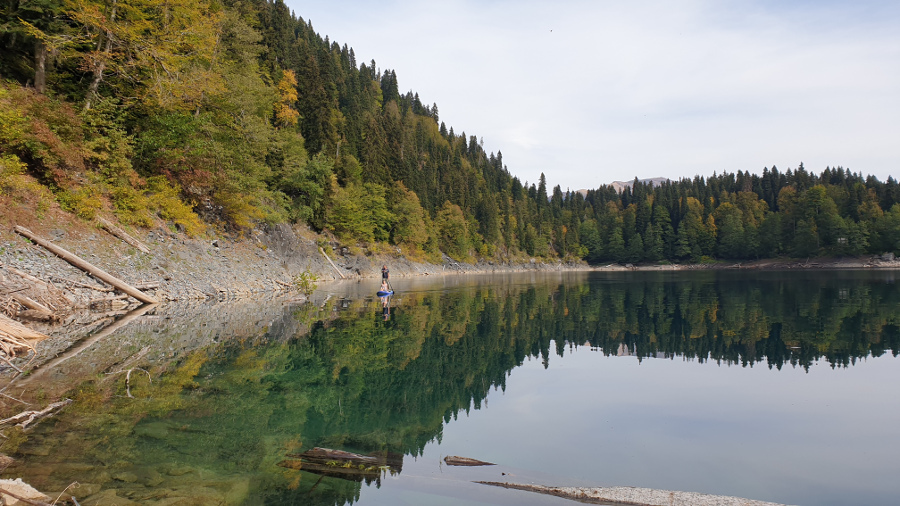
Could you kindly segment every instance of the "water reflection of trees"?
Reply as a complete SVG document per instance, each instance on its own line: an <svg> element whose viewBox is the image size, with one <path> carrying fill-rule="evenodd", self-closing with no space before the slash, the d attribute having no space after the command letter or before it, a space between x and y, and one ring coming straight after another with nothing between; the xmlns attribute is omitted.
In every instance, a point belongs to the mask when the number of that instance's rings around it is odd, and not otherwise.
<svg viewBox="0 0 900 506"><path fill-rule="evenodd" d="M174 462L231 476L252 476L254 503L342 504L360 498L360 483L275 467L287 454L320 445L359 453L395 452L418 457L431 440L440 440L443 423L484 403L491 388L503 389L509 372L529 358L539 358L547 366L571 347L592 346L607 355L626 353L641 358L664 357L741 366L808 367L821 359L834 366L848 366L863 357L900 352L897 311L900 295L894 285L846 275L795 276L751 276L716 273L698 273L677 278L662 274L623 276L547 284L471 286L450 291L406 295L385 322L379 300L325 309L332 317L323 319L314 312L298 312L297 317L312 324L309 332L292 336L270 334L253 339L237 340L184 357L168 367L159 380L135 390L140 403L119 396L60 422L55 431L72 435L54 452L93 462L129 461L136 474ZM98 476L58 476L62 487L73 479L100 481L103 469L98 467ZM47 465L35 458L34 466Z"/></svg>
<svg viewBox="0 0 900 506"><path fill-rule="evenodd" d="M748 366L764 361L770 367L780 368L787 364L807 368L822 358L833 366L848 366L860 358L891 352L895 357L900 349L897 310L900 296L893 283L861 282L857 277L827 273L789 277L771 273L759 279L745 275L707 273L672 282L660 276L646 276L621 285L593 284L587 293L564 294L579 331L561 334L564 340L576 343L588 342L608 354L615 353L623 346L641 358L660 356L685 358Z"/></svg>
<svg viewBox="0 0 900 506"><path fill-rule="evenodd" d="M375 310L361 318L353 313L317 326L307 337L289 345L296 370L322 369L322 380L312 395L308 427L327 427L316 444L360 451L396 451L418 456L431 439L440 439L442 425L461 412L480 407L492 387L504 388L507 374L529 357L539 357L548 367L553 355L563 355L569 346L592 346L609 355L626 353L640 358L667 357L745 366L762 363L776 369L788 365L805 368L822 359L834 366L848 366L863 357L900 352L896 310L900 297L892 284L861 282L857 280L803 278L801 282L770 276L763 279L704 273L675 281L660 275L638 276L625 282L563 283L551 285L477 287L449 292L407 296L388 323L379 319ZM283 391L305 389L287 373L281 377Z"/></svg>

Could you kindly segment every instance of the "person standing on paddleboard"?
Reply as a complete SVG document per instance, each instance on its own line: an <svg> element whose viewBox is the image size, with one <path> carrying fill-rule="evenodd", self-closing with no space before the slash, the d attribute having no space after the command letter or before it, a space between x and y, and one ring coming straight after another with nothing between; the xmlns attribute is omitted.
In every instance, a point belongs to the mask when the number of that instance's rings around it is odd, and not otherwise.
<svg viewBox="0 0 900 506"><path fill-rule="evenodd" d="M386 265L383 265L382 270L382 286L384 291L388 291L386 290L389 289L389 270Z"/></svg>

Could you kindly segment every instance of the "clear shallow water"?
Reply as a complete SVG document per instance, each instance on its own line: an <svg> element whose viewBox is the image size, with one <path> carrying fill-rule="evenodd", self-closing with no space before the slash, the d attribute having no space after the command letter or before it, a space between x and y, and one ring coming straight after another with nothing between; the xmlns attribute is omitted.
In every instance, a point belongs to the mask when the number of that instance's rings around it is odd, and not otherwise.
<svg viewBox="0 0 900 506"><path fill-rule="evenodd" d="M900 380L900 295L892 273L847 272L781 273L700 272L589 274L403 280L386 321L382 306L365 284L325 286L316 306L287 308L290 317L308 324L303 331L288 325L187 352L154 369L154 384L134 382L130 400L122 383L87 382L73 392L76 404L21 445L25 464L7 471L4 477L20 476L44 490L61 489L73 479L145 504L182 497L201 503L217 500L232 504L563 504L567 501L471 484L471 480L535 482L548 485L635 486L731 495L794 504L894 504L897 494L900 406L892 387ZM316 446L366 453L380 450L403 454L402 468L368 484L278 466L287 456ZM447 454L496 462L496 467L465 469L440 465Z"/></svg>

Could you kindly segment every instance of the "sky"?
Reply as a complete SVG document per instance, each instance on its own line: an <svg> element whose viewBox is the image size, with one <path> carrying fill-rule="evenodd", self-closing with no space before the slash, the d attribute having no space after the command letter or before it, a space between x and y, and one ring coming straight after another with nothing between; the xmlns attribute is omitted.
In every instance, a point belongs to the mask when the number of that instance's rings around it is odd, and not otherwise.
<svg viewBox="0 0 900 506"><path fill-rule="evenodd" d="M813 173L838 166L883 179L900 177L900 1L733 0L623 1L446 0L427 2L405 0L318 2L284 1L322 36L353 48L359 63L375 60L380 70L395 69L401 93L414 90L425 104L437 103L441 120L456 132L480 138L487 153L500 151L511 174L534 184L543 172L550 188L559 184L563 190L593 188L618 180L658 177L679 178L742 170L760 174L764 168L794 169L801 163Z"/></svg>

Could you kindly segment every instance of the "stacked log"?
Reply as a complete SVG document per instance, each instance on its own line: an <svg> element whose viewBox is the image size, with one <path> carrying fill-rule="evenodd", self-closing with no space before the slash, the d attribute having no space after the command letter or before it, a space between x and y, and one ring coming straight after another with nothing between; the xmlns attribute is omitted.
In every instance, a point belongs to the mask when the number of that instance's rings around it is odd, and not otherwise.
<svg viewBox="0 0 900 506"><path fill-rule="evenodd" d="M19 368L12 364L11 359L15 358L23 354L32 353L32 359L36 352L33 343L48 338L45 334L35 331L9 318L4 315L0 314L0 353L0 360L6 363L20 372L23 372Z"/></svg>

